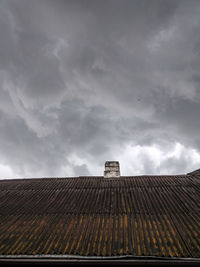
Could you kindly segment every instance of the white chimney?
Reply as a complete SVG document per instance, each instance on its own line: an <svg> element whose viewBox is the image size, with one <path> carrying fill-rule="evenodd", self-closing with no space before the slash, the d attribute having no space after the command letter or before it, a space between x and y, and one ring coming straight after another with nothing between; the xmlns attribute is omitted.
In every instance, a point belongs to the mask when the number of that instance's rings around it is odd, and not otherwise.
<svg viewBox="0 0 200 267"><path fill-rule="evenodd" d="M118 161L106 161L105 164L104 178L120 177L120 166Z"/></svg>

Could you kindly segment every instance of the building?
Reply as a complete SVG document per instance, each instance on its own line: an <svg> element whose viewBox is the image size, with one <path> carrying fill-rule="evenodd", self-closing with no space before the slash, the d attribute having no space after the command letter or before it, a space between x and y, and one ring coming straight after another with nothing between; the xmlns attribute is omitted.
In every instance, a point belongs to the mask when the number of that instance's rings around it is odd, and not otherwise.
<svg viewBox="0 0 200 267"><path fill-rule="evenodd" d="M104 176L94 177L53 178L0 180L0 261L5 262L37 261L74 262L78 261L93 262L150 262L157 263L161 262L186 263L200 264L200 170L181 175L120 176L119 162L106 162Z"/></svg>

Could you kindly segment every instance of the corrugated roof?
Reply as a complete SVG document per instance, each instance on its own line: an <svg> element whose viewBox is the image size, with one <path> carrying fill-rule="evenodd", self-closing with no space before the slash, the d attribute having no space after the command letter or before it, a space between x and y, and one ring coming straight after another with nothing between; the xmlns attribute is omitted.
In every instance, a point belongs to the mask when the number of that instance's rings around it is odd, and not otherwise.
<svg viewBox="0 0 200 267"><path fill-rule="evenodd" d="M115 256L120 255L200 258L200 179L192 175L180 175L176 176L140 176L105 179L101 177L55 178L12 180L0 180L0 255L65 255L100 256Z"/></svg>

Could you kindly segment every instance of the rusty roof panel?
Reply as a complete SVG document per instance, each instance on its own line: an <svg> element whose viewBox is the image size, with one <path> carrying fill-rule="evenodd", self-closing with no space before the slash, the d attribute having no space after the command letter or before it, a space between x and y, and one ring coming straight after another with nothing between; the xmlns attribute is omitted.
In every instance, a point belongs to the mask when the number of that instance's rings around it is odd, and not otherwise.
<svg viewBox="0 0 200 267"><path fill-rule="evenodd" d="M12 180L0 181L0 255L66 255L105 256L124 255L170 257L187 257L200 258L200 180L191 175L181 175L179 176L150 176L122 177L118 179L105 179L101 177L55 178Z"/></svg>

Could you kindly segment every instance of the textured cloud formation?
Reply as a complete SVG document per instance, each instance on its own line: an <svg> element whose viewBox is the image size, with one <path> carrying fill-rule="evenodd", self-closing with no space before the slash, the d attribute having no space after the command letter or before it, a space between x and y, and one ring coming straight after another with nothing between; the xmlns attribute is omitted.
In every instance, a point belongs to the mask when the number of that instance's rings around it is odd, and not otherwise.
<svg viewBox="0 0 200 267"><path fill-rule="evenodd" d="M122 175L185 173L200 167L200 139L199 135L200 123L200 5L200 1L124 0L111 0L105 1L91 0L59 1L43 0L30 1L22 0L1 0L0 5L0 173L1 178L14 177L66 176L83 175L103 175L105 160L120 160Z"/></svg>

